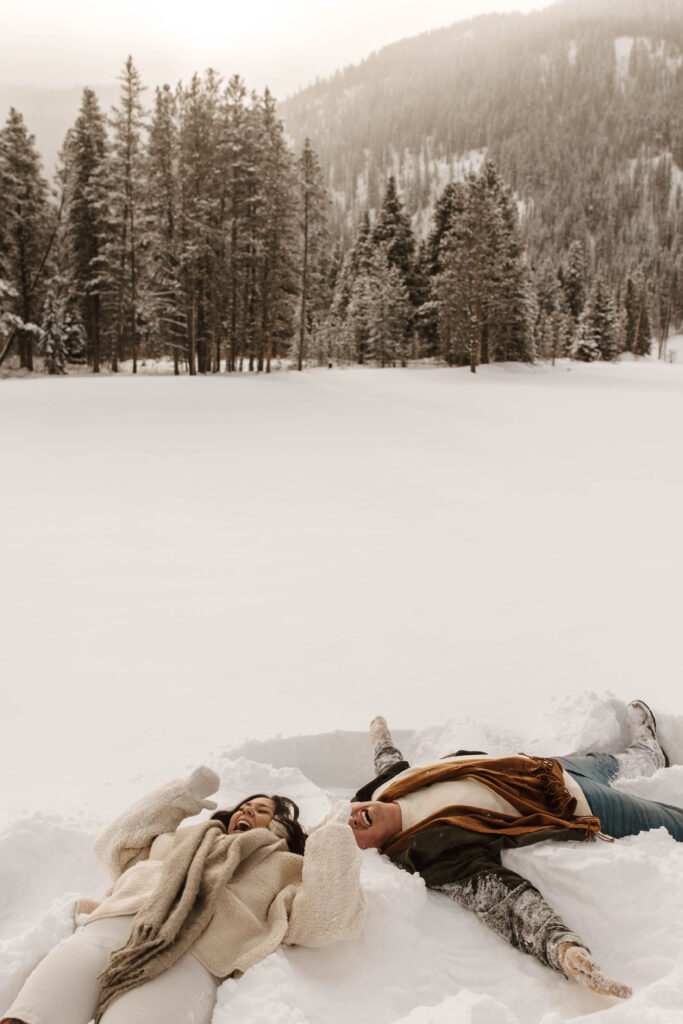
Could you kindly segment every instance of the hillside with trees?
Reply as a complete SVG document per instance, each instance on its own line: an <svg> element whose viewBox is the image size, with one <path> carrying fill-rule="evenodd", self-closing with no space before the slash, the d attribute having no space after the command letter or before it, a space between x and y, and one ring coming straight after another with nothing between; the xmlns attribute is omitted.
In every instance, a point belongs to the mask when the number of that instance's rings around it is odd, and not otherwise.
<svg viewBox="0 0 683 1024"><path fill-rule="evenodd" d="M488 15L392 45L278 106L273 95L250 92L239 75L225 80L214 70L148 96L131 58L123 64L118 102L106 113L90 88L83 91L80 111L64 142L54 189L44 177L35 142L20 112L13 109L0 133L0 364L61 374L78 365L137 371L141 361L166 359L176 372L265 371L285 357L293 366L355 362L402 366L415 359L475 368L489 361L571 358L611 360L624 352L666 355L666 337L683 325L683 0L626 0L616 12L612 3L568 0L531 15Z"/></svg>
<svg viewBox="0 0 683 1024"><path fill-rule="evenodd" d="M297 142L305 133L318 151L334 200L335 229L342 239L354 240L367 214L378 217L387 180L392 175L418 240L425 240L432 228L431 217L446 185L481 170L485 159L491 159L517 201L522 242L527 252L538 309L534 315L537 355L550 356L566 348L568 333L576 335L585 306L597 301L597 285L609 294L622 348L644 347L642 327L651 327L661 345L683 319L683 3L679 0L633 0L621 4L569 0L532 15L488 15L398 43L292 97L282 108L288 131ZM580 332L590 332L590 307Z"/></svg>

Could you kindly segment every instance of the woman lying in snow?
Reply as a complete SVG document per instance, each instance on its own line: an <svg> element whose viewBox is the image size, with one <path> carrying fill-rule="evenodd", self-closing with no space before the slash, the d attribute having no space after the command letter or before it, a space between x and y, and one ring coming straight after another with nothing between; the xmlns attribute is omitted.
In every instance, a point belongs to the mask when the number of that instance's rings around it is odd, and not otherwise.
<svg viewBox="0 0 683 1024"><path fill-rule="evenodd" d="M655 718L645 702L633 701L627 708L633 739L626 752L616 755L593 753L548 759L525 756L489 757L479 752L460 751L432 765L411 768L394 745L384 718L376 718L370 726L377 777L356 793L349 822L360 848L376 847L404 869L421 874L429 887L441 892L470 909L511 944L597 992L628 999L632 989L603 975L580 937L571 931L527 880L502 865L500 851L549 839L619 838L662 826L678 841L683 841L683 809L635 797L609 787L617 776L651 775L669 762L657 739Z"/></svg>
<svg viewBox="0 0 683 1024"><path fill-rule="evenodd" d="M220 787L217 773L201 766L186 780L171 782L136 803L97 837L95 851L114 879L113 887L101 902L81 901L77 910L88 915L80 928L45 957L28 979L1 1024L86 1024L94 1018L104 1024L209 1024L219 983L228 976L238 976L284 943L320 946L359 934L365 917L365 900L359 882L361 856L348 825L335 814L307 840L299 824L297 805L285 797L258 795L245 799L233 811L219 811L208 821L179 829L182 819L217 806L206 798Z"/></svg>

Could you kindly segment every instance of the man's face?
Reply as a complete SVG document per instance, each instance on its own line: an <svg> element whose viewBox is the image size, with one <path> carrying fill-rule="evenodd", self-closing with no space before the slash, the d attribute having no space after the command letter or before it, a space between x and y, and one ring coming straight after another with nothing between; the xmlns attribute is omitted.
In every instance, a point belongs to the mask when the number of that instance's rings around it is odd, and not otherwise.
<svg viewBox="0 0 683 1024"><path fill-rule="evenodd" d="M351 813L349 824L353 831L357 844L361 849L374 848L381 848L389 838L401 830L401 813L399 805L394 802L370 801L351 804Z"/></svg>

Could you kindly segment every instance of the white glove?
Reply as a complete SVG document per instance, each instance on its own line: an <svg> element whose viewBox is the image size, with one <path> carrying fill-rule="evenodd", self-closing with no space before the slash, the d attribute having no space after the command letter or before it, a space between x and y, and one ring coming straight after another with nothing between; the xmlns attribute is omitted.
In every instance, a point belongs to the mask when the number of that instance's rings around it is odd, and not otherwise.
<svg viewBox="0 0 683 1024"><path fill-rule="evenodd" d="M340 799L333 804L330 811L324 820L322 824L348 824L351 814L351 805L349 801L344 799Z"/></svg>
<svg viewBox="0 0 683 1024"><path fill-rule="evenodd" d="M625 999L632 997L632 990L629 986L608 977L597 964L586 948L574 945L570 945L560 949L560 964L565 973L584 986L598 993Z"/></svg>
<svg viewBox="0 0 683 1024"><path fill-rule="evenodd" d="M212 810L216 809L218 803L204 798L217 791L220 785L220 778L216 772L205 766L200 766L194 770L186 781L186 787L190 793L200 804L201 808Z"/></svg>

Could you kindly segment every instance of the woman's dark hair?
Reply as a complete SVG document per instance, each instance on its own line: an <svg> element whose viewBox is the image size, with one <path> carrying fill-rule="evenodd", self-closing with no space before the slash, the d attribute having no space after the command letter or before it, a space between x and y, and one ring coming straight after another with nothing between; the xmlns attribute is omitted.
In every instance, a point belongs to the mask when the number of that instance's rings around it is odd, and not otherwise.
<svg viewBox="0 0 683 1024"><path fill-rule="evenodd" d="M230 810L218 810L211 816L212 820L218 820L223 824L227 833L232 816L246 804L255 799L264 798L273 801L275 808L274 820L278 821L284 828L286 832L286 841L290 851L303 856L307 836L298 820L299 816L299 806L289 798L275 794L256 793L244 798L240 803Z"/></svg>

